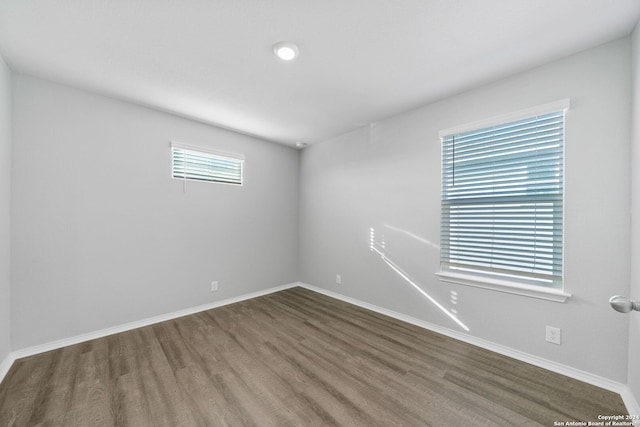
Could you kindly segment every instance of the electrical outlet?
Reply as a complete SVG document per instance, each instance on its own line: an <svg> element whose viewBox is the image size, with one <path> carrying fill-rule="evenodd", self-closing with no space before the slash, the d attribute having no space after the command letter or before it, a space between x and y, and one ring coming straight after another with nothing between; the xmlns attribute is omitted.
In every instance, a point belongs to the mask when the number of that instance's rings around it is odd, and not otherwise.
<svg viewBox="0 0 640 427"><path fill-rule="evenodd" d="M561 344L561 329L556 327L548 326L546 326L546 341L552 343L559 345Z"/></svg>
<svg viewBox="0 0 640 427"><path fill-rule="evenodd" d="M340 274L336 274L336 284L342 284L342 279Z"/></svg>
<svg viewBox="0 0 640 427"><path fill-rule="evenodd" d="M214 292L218 291L218 281L212 281L211 284L211 291Z"/></svg>

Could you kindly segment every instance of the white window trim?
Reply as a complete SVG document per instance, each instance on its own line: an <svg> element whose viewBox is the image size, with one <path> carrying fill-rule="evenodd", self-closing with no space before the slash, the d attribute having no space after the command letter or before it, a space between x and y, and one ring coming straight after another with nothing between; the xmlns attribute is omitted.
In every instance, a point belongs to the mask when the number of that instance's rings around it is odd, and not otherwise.
<svg viewBox="0 0 640 427"><path fill-rule="evenodd" d="M568 110L570 107L570 99L563 99L561 100L509 113L457 126L439 131L439 138L443 138L446 136L482 128L519 120L538 115L550 113L555 111Z"/></svg>
<svg viewBox="0 0 640 427"><path fill-rule="evenodd" d="M566 292L562 289L552 288L547 288L540 286L529 285L495 279L449 272L437 272L436 274L440 281L455 284L480 288L541 299L556 302L563 303L573 295Z"/></svg>
<svg viewBox="0 0 640 427"><path fill-rule="evenodd" d="M242 163L242 167L244 170L245 156L242 154L228 152L201 146L186 144L175 141L170 141L170 149L176 148L195 152L199 152L232 159L236 159ZM221 185L228 185L236 187L244 187L244 171L243 169L240 183L236 183L220 181L206 181L194 180L190 178L179 178L174 176L172 171L172 179L184 182L183 183L183 192L187 192L187 181L196 182L200 182L215 183ZM171 169L173 172L173 164L172 162Z"/></svg>
<svg viewBox="0 0 640 427"><path fill-rule="evenodd" d="M245 155L237 153L232 153L201 146L190 145L175 141L171 141L170 148L179 148L187 150L206 153L224 157L232 158L238 160L245 161Z"/></svg>
<svg viewBox="0 0 640 427"><path fill-rule="evenodd" d="M556 302L563 303L573 295L564 291L564 281L563 288L548 288L541 286L530 285L509 281L472 275L463 274L446 271L439 271L435 273L442 282L474 287L535 298ZM570 99L563 99L557 101L489 118L476 121L442 130L438 133L440 139L450 135L518 120L537 115L550 113L554 111L566 110L570 109Z"/></svg>

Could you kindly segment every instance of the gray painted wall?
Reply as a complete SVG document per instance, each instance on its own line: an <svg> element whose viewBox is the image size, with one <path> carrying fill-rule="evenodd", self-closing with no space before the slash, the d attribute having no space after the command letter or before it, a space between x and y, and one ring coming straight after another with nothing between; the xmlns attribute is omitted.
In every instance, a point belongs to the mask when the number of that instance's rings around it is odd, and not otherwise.
<svg viewBox="0 0 640 427"><path fill-rule="evenodd" d="M628 318L613 311L607 302L610 295L629 291L630 127L631 82L630 40L625 38L504 80L438 102L304 149L301 159L300 216L300 262L302 281L463 333L462 329L369 248L370 238L385 245L388 258L446 310L455 309L470 335L624 383L627 379ZM549 102L570 97L573 106L567 114L566 139L566 290L574 296L564 304L475 288L442 283L434 275L439 265L440 184L440 144L437 131ZM562 346L545 342L545 325L562 328ZM342 274L342 285L335 284L335 274Z"/></svg>
<svg viewBox="0 0 640 427"><path fill-rule="evenodd" d="M632 130L633 134L631 163L632 167L632 208L631 271L631 289L630 294L633 299L640 300L640 253L640 22L633 33L633 97ZM629 378L628 383L638 401L640 401L640 364L638 356L640 352L640 312L630 313L629 358Z"/></svg>
<svg viewBox="0 0 640 427"><path fill-rule="evenodd" d="M11 84L11 71L0 56L0 364L4 360L11 350L10 343L10 321L11 305L10 290L11 286L10 279L10 224L11 202L11 101L12 97Z"/></svg>
<svg viewBox="0 0 640 427"><path fill-rule="evenodd" d="M297 277L298 183L299 151L138 106L14 73L14 95L12 293L12 346L15 350L296 281ZM171 178L169 143L174 140L246 155L244 187L190 181L184 194L182 182ZM210 282L218 279L220 290L215 294L210 291Z"/></svg>

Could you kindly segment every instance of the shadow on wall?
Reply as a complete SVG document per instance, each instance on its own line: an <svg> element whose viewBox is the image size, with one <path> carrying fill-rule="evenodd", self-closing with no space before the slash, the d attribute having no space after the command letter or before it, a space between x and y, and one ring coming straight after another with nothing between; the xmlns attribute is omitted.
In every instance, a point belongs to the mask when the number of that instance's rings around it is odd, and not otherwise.
<svg viewBox="0 0 640 427"><path fill-rule="evenodd" d="M458 319L458 314L456 309L449 310L429 294L404 270L395 262L390 257L386 245L384 232L376 234L375 228L370 228L369 237L369 247L370 251L379 255L383 262L389 267L405 281L449 318L465 331L469 332L470 330L468 326ZM439 251L438 245L408 231L389 225L384 224L386 228L406 235ZM450 294L450 303L457 306L457 292L452 290Z"/></svg>

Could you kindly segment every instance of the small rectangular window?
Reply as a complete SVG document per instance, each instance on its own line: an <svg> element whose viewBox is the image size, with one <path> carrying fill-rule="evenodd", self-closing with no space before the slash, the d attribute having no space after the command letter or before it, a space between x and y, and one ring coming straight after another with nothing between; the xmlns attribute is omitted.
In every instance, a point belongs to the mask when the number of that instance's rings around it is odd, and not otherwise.
<svg viewBox="0 0 640 427"><path fill-rule="evenodd" d="M564 109L554 110L485 127L441 134L442 142L441 253L441 271L553 288L563 288L563 204L564 182Z"/></svg>
<svg viewBox="0 0 640 427"><path fill-rule="evenodd" d="M219 152L205 148L195 147L174 143L171 144L172 154L172 176L177 179L214 182L231 184L242 185L243 181L243 169L244 157L240 155Z"/></svg>

